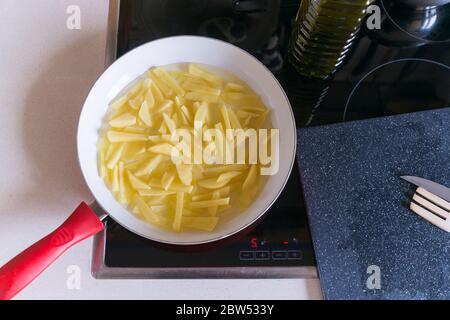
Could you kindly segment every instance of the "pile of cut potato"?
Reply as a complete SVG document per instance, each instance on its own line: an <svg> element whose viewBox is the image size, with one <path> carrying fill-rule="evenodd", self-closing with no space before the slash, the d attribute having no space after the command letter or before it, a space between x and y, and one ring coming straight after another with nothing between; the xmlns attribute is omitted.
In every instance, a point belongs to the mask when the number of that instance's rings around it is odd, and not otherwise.
<svg viewBox="0 0 450 320"><path fill-rule="evenodd" d="M205 66L189 64L181 64L175 69L161 67L153 68L144 74L111 103L102 128L98 145L98 165L99 175L105 182L118 201L139 217L156 226L177 232L191 230L211 231L215 229L222 214L226 215L232 211L248 207L261 189L264 179L260 176L260 164L197 164L173 163L171 156L172 150L178 142L173 137L173 132L178 128L188 129L193 133L194 121L201 120L205 123L203 129L214 128L221 130L225 137L225 129L267 128L270 124L268 117L269 111L258 96L244 83L237 79L226 79ZM203 142L203 149L210 143Z"/></svg>

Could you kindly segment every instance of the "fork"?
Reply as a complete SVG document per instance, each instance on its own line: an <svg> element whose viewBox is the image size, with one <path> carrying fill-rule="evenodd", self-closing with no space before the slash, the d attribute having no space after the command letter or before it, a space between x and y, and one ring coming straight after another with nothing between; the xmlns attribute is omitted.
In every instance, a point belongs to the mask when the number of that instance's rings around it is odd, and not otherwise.
<svg viewBox="0 0 450 320"><path fill-rule="evenodd" d="M440 228L450 233L450 202L447 201L421 187L418 187L414 195L410 204L410 209L417 214L428 221Z"/></svg>

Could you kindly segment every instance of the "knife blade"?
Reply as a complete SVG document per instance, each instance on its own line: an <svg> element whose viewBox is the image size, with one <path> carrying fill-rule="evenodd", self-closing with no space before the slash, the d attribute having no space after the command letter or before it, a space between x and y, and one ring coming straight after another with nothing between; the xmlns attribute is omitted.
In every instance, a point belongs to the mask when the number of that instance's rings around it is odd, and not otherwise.
<svg viewBox="0 0 450 320"><path fill-rule="evenodd" d="M437 196L449 202L450 202L450 188L444 186L435 182L423 178L412 176L401 176L402 179L415 185L423 188Z"/></svg>

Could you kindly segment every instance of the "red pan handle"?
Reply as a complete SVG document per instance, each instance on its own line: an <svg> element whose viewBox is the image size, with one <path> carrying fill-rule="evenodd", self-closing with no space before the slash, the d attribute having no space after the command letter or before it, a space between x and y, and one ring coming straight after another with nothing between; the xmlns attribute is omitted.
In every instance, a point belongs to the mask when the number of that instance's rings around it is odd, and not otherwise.
<svg viewBox="0 0 450 320"><path fill-rule="evenodd" d="M104 226L98 217L88 205L83 202L78 207L66 221L53 232L28 248L22 252L0 268L0 300L7 300L12 298L44 271L46 268L68 249L79 242L103 230Z"/></svg>

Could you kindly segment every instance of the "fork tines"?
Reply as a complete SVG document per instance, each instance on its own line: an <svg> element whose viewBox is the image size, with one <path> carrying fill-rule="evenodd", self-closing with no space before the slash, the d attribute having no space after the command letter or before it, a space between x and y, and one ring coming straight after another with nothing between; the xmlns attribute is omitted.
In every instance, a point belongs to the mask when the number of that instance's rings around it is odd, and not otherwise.
<svg viewBox="0 0 450 320"><path fill-rule="evenodd" d="M410 205L410 209L422 217L445 231L450 232L450 203L443 199L433 194L421 187L418 187L413 197Z"/></svg>

